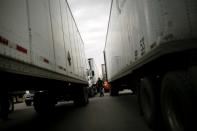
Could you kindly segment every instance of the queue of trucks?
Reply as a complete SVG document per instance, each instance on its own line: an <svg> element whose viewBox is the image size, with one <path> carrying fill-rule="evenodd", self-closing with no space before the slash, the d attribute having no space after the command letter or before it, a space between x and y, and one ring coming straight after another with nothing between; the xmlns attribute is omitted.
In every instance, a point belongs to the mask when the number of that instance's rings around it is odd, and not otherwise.
<svg viewBox="0 0 197 131"><path fill-rule="evenodd" d="M110 82L110 96L116 96L123 89L130 89L137 95L139 106L139 111L144 117L150 127L155 129L162 122L168 131L187 131L196 129L197 107L197 4L197 0L112 0L108 25L104 54L105 65L102 66L106 73L106 80ZM84 48L84 44L68 4L66 0L0 0L0 79L1 83L0 90L0 118L7 118L9 111L13 109L13 98L23 91L30 90L34 92L33 101L34 109L39 113L44 113L52 111L56 103L63 100L74 100L75 105L88 105L88 80L92 81L95 76L94 68L89 70L89 78L87 74L87 66ZM88 65L92 65L91 58ZM95 82L89 84L95 85Z"/></svg>
<svg viewBox="0 0 197 131"><path fill-rule="evenodd" d="M162 122L165 126L160 126L169 131L183 131L196 130L197 102L196 104L197 96L197 0L112 0L105 47L104 52L106 66L108 79L111 84L110 94L114 96L118 95L118 92L123 89L130 89L137 95L140 113L142 114L150 127L155 128Z"/></svg>
<svg viewBox="0 0 197 131"><path fill-rule="evenodd" d="M1 83L0 92L0 116L5 119L8 115L10 104L15 93L16 92L30 90L34 91L34 107L37 112L41 113L50 112L58 101L67 100L74 100L75 105L84 105L88 104L88 92L87 87L88 85L86 71L87 67L84 49L84 44L68 4L66 0L19 0L15 1L11 0L0 0L0 17L1 15L0 24L0 79Z"/></svg>

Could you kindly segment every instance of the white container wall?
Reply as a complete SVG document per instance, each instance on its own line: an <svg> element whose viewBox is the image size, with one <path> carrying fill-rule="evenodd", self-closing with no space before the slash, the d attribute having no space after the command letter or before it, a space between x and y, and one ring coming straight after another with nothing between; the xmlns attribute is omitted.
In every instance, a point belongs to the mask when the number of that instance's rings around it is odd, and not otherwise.
<svg viewBox="0 0 197 131"><path fill-rule="evenodd" d="M33 62L36 66L40 66L40 67L49 69L55 71L55 63L54 54L53 41L51 25L51 19L49 9L50 11L49 2L48 0L37 0L31 1L33 0L28 0L29 10L29 16L31 35L31 43L30 43L32 48Z"/></svg>
<svg viewBox="0 0 197 131"><path fill-rule="evenodd" d="M113 78L123 70L129 66L131 67L142 58L157 47L162 44L166 44L175 41L183 40L192 39L197 37L197 1L195 0L187 0L189 1L181 0L125 0L112 0L112 4L107 36L105 49L107 62L107 68L109 80Z"/></svg>
<svg viewBox="0 0 197 131"><path fill-rule="evenodd" d="M84 63L85 59L84 45L74 19L72 15L71 11L66 0L19 0L15 1L11 0L0 0L0 14L2 18L0 20L0 55L5 56L9 59L12 58L18 61L22 61L25 64L29 64L40 69L46 70L51 73L57 73L61 75L69 76L76 79L85 81L87 77L85 74L86 66ZM32 72L33 75L37 72ZM31 70L29 70L30 74L31 76Z"/></svg>
<svg viewBox="0 0 197 131"><path fill-rule="evenodd" d="M59 7L60 7L60 5L59 0L55 1L54 0L50 0L50 8L52 25L54 47L56 67L56 71L63 74L66 74L66 54L65 50L64 35L63 27L62 16L62 12Z"/></svg>
<svg viewBox="0 0 197 131"><path fill-rule="evenodd" d="M1 18L0 21L0 54L6 56L23 61L29 63L30 63L30 55L31 57L30 50L30 46L29 42L30 42L29 36L28 23L27 5L26 0L20 0L16 1L10 0L0 0L0 14Z"/></svg>
<svg viewBox="0 0 197 131"><path fill-rule="evenodd" d="M71 35L69 29L69 19L70 19L72 18L68 16L69 12L69 9L67 3L66 4L65 0L60 0L61 4L59 5L61 5L62 19L63 28L64 36L65 45L66 61L65 59L67 67L67 72L69 76L72 76L73 68L73 64L71 63L72 61L72 57L71 53L72 53L71 46L70 42L71 44L70 35Z"/></svg>

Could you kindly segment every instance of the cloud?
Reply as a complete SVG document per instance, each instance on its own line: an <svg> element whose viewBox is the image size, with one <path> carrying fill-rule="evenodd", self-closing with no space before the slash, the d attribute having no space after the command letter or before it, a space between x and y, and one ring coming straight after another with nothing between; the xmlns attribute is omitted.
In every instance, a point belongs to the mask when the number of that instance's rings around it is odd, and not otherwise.
<svg viewBox="0 0 197 131"><path fill-rule="evenodd" d="M107 29L109 14L110 8L110 4L111 0L68 0L68 2L72 11L74 17L80 32L85 45L85 50L87 58L94 58L99 68L101 71L100 66L103 62L104 64L103 55L103 49L105 44L105 40Z"/></svg>

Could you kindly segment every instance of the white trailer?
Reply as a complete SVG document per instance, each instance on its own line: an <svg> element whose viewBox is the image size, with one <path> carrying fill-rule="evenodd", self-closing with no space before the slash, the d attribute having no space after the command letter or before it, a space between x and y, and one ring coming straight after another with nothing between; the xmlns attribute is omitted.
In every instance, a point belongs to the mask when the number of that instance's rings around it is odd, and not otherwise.
<svg viewBox="0 0 197 131"><path fill-rule="evenodd" d="M104 52L106 61L108 80L112 83L111 95L118 95L118 91L124 88L132 89L137 94L141 111L150 126L154 127L161 117L166 126L167 130L173 131L190 130L196 129L195 123L192 118L196 118L197 80L197 29L197 0L116 0L112 0L111 9L105 48Z"/></svg>
<svg viewBox="0 0 197 131"><path fill-rule="evenodd" d="M73 99L76 104L88 104L87 90L86 88L88 84L86 72L86 59L84 49L84 44L77 27L69 6L66 0L19 0L15 1L11 0L0 0L0 76L1 80L0 97L0 116L7 116L7 97L15 91L28 90L32 90L36 91L34 98L34 106L37 112L47 112L49 107L53 107L58 100L68 100Z"/></svg>

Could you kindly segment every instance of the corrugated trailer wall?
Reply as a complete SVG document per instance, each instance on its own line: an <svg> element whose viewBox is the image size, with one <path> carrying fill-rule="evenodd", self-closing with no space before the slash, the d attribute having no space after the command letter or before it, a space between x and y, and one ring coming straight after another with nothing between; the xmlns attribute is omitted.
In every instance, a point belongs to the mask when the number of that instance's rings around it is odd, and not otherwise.
<svg viewBox="0 0 197 131"><path fill-rule="evenodd" d="M62 11L61 11L59 0L53 1L55 0L50 0L50 7L51 17L52 25L53 37L54 47L56 63L56 71L63 74L67 74L66 68L67 69L66 61L66 57L67 57L65 48L69 48L65 46L66 40L64 37L64 31L62 19L63 15ZM64 7L61 8L67 8L61 5L62 6Z"/></svg>
<svg viewBox="0 0 197 131"><path fill-rule="evenodd" d="M72 44L70 45L71 49L71 54L70 52L71 60L70 62L72 63L70 63L72 67L72 72L71 72L73 76L75 74L76 70L76 59L74 45L75 44L74 42L74 38L73 34L74 36L73 29L73 22L72 24L73 20L72 22L72 17L70 13L68 13L69 27L70 36L70 40Z"/></svg>
<svg viewBox="0 0 197 131"><path fill-rule="evenodd" d="M0 16L2 17L0 20L0 54L9 58L13 58L20 61L45 69L52 72L56 72L63 75L70 76L74 78L86 80L85 71L87 66L82 62L86 60L85 55L83 55L84 49L84 45L68 4L66 0L19 0L15 1L11 0L0 0ZM30 73L31 76L31 70Z"/></svg>
<svg viewBox="0 0 197 131"><path fill-rule="evenodd" d="M75 75L78 76L79 72L79 58L78 60L79 54L79 45L76 44L78 44L77 31L77 30L74 24L73 25L73 30L74 36L73 34L74 38L74 44L75 42L74 47L75 51L74 52L76 53L74 53L76 57L75 61L76 60L75 66L76 64L76 70ZM74 22L73 21L73 23L74 23Z"/></svg>
<svg viewBox="0 0 197 131"><path fill-rule="evenodd" d="M196 25L197 21L197 13L196 9L197 5L197 0L172 0L174 1L166 0L112 0L112 5L109 24L107 37L106 42L105 50L107 59L107 67L109 80L111 80L124 69L129 68L132 70L132 65L134 64L143 57L161 44L170 43L168 42L174 41L192 39L197 37L197 29Z"/></svg>
<svg viewBox="0 0 197 131"><path fill-rule="evenodd" d="M67 67L67 71L68 75L72 75L73 70L72 57L72 53L70 36L71 34L70 35L70 30L69 26L70 24L69 19L70 19L72 18L67 15L69 15L68 11L69 12L68 6L67 5L65 1L66 0L62 0L60 1L61 3L62 9L61 7L62 17L63 28L64 36L65 44L66 60L64 61L68 61L66 63Z"/></svg>
<svg viewBox="0 0 197 131"><path fill-rule="evenodd" d="M30 58L31 56L30 51L31 47L29 43L30 43L28 25L28 20L27 15L28 17L27 8L26 4L27 6L26 0L12 1L14 0L0 0L0 17L1 15L0 24L0 54L16 59L30 63L31 59Z"/></svg>
<svg viewBox="0 0 197 131"><path fill-rule="evenodd" d="M48 0L44 0L40 1L41 0L37 0L31 1L33 0L28 0L29 12L29 26L31 37L30 46L31 44L32 58L33 56L32 62L34 65L49 69L55 71L55 64L53 40L53 36L51 26L52 25L51 20L49 9L50 11L50 9Z"/></svg>

